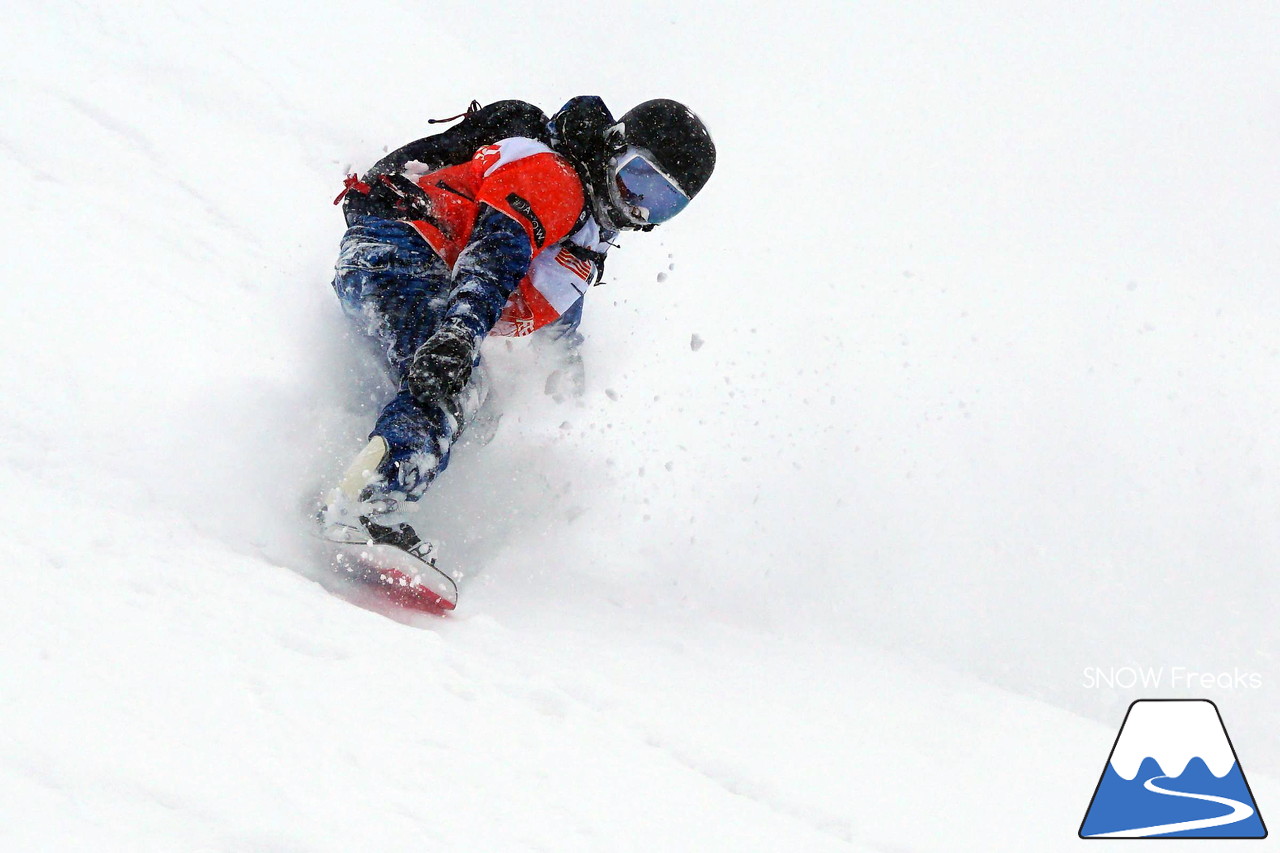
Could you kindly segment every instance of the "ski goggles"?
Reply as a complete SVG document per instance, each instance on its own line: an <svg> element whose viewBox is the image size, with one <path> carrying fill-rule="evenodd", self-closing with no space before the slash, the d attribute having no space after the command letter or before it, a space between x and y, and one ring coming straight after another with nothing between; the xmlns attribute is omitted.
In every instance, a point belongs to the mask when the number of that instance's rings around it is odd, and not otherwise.
<svg viewBox="0 0 1280 853"><path fill-rule="evenodd" d="M687 206L690 200L673 179L666 175L649 160L643 150L629 147L618 157L614 183L619 204L637 224L658 224L668 221Z"/></svg>

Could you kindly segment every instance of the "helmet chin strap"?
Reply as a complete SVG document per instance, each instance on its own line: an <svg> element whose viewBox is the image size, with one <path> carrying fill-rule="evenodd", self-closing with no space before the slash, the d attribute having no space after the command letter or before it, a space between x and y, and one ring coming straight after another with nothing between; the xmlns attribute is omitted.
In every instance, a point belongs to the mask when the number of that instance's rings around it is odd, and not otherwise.
<svg viewBox="0 0 1280 853"><path fill-rule="evenodd" d="M600 225L613 230L621 230L621 226L614 222L612 215L613 212L606 200L602 200L594 187L589 187L588 190L590 197L590 206L593 214Z"/></svg>
<svg viewBox="0 0 1280 853"><path fill-rule="evenodd" d="M638 224L628 218L620 223L615 220L616 211L607 198L602 199L593 187L589 187L590 203L593 214L600 225L615 231L627 230L648 232L655 228L657 224Z"/></svg>

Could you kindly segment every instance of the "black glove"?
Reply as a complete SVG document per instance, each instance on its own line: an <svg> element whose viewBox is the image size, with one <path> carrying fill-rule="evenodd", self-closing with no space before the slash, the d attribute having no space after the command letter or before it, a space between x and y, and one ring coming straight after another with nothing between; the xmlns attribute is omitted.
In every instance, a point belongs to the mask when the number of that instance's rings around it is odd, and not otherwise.
<svg viewBox="0 0 1280 853"><path fill-rule="evenodd" d="M369 194L371 201L393 211L395 217L409 219L432 219L431 201L413 181L401 174L394 175L382 175L372 182Z"/></svg>
<svg viewBox="0 0 1280 853"><path fill-rule="evenodd" d="M412 358L406 377L409 390L416 400L423 404L443 403L460 393L470 378L475 358L475 339L466 328L456 324L444 324L426 342L419 347Z"/></svg>

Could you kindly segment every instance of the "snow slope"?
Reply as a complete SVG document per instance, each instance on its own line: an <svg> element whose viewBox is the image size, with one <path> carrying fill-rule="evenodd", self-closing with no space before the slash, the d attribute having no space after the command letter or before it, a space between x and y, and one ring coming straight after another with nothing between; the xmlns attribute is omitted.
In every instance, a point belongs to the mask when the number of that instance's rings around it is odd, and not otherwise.
<svg viewBox="0 0 1280 853"><path fill-rule="evenodd" d="M538 13L515 4L72 3L19 1L0 37L0 166L7 177L0 428L5 593L0 604L0 843L7 849L410 850L1052 850L1070 846L1126 706L1142 689L1085 689L1082 668L1133 665L1260 673L1257 690L1162 685L1159 693L1217 700L1265 819L1280 765L1274 674L1280 383L1277 308L1277 11L1269 4L1191 7L987 3L915 12L890 4L568 6ZM305 521L315 496L359 449L381 392L327 289L342 217L329 204L349 164L358 169L475 99L527 98L549 109L578 93L601 93L618 111L653 95L686 99L712 126L722 155L715 179L678 222L623 242L586 309L589 392L580 405L544 395L551 354L492 341L504 417L488 447L462 447L422 513L467 575L455 619L391 618L326 592Z"/></svg>

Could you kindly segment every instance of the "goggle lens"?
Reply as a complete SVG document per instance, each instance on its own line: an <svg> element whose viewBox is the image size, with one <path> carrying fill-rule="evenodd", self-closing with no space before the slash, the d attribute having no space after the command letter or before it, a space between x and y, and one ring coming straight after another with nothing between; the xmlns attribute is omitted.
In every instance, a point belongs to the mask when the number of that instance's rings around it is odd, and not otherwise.
<svg viewBox="0 0 1280 853"><path fill-rule="evenodd" d="M633 218L644 224L659 224L667 221L683 210L690 200L676 185L641 154L633 155L618 168L615 180L620 199Z"/></svg>

